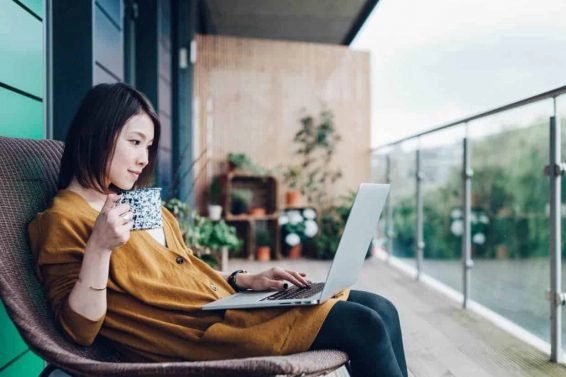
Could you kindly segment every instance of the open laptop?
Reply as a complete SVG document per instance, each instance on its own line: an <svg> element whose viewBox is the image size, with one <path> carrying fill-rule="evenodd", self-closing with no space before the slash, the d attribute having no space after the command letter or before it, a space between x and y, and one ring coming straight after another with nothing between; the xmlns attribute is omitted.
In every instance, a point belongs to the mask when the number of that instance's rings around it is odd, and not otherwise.
<svg viewBox="0 0 566 377"><path fill-rule="evenodd" d="M337 250L325 282L321 283L313 283L310 288L301 288L293 286L285 291L241 292L204 305L202 310L238 309L307 305L314 305L322 303L342 290L351 286L356 282L364 261L368 248L376 229L377 224L386 200L389 190L389 184L378 184L362 183L359 187L342 236Z"/></svg>

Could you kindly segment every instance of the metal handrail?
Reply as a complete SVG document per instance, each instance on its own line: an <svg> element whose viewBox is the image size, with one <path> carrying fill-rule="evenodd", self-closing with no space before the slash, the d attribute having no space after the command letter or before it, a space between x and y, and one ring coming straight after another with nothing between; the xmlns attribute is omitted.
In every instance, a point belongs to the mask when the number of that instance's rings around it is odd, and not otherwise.
<svg viewBox="0 0 566 377"><path fill-rule="evenodd" d="M468 122L484 117L496 114L501 112L519 107L542 100L547 99L554 98L562 94L566 93L566 86L562 86L555 89L532 96L509 104L505 105L480 113L470 116L421 132L417 134L400 139L396 141L373 148L371 152L375 152L379 150L397 145L409 140L439 131L450 127Z"/></svg>

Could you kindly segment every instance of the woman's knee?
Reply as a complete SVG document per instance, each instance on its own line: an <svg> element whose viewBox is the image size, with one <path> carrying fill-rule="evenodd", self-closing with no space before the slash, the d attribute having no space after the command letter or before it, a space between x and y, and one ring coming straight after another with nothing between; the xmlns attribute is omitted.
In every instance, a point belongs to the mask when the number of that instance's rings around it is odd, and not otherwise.
<svg viewBox="0 0 566 377"><path fill-rule="evenodd" d="M318 335L313 344L314 348L336 347L349 353L354 352L362 343L366 345L377 340L386 339L387 335L386 326L382 317L375 311L367 307L357 303L341 301L335 304L335 305L327 317Z"/></svg>
<svg viewBox="0 0 566 377"><path fill-rule="evenodd" d="M395 305L391 301L384 297L380 295L368 292L352 290L350 295L349 301L355 302L361 304L370 308L376 311L381 316L394 321L398 321L399 317L397 309Z"/></svg>

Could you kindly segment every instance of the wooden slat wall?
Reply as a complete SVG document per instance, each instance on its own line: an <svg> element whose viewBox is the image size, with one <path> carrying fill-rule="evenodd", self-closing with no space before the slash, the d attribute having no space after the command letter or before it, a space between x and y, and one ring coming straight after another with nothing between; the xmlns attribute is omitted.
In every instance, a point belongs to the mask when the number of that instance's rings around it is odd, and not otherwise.
<svg viewBox="0 0 566 377"><path fill-rule="evenodd" d="M371 168L370 147L370 119L369 54L365 52L353 51L346 47L318 44L199 35L196 42L198 47L194 89L195 158L206 148L208 161L200 160L194 171L197 178L195 194L202 211L206 205L206 198L203 194L209 177L222 171L222 164L229 152L247 153L255 162L270 168L280 165L288 165L299 160L294 154L293 136L300 126L299 119L306 114L311 114L317 117L324 106L334 112L336 126L343 139L338 148L335 159L336 164L342 168L345 174L340 184L327 188L330 193L340 194L357 187L358 182L369 181Z"/></svg>

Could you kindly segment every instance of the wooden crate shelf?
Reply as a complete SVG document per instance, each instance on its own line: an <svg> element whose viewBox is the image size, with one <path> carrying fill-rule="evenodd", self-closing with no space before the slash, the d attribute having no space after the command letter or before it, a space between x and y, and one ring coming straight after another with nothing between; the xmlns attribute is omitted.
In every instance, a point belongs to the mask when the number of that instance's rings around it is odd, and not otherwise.
<svg viewBox="0 0 566 377"><path fill-rule="evenodd" d="M256 246L256 233L260 228L264 229L269 233L271 240L271 259L282 259L281 248L281 243L279 222L278 189L278 180L272 176L264 176L236 173L229 173L221 177L221 181L223 185L223 211L225 220L231 225L235 226L239 237L245 242L242 248L242 256L251 260L255 259ZM250 215L249 213L237 214L232 213L232 202L231 198L233 190L242 189L250 190L253 195L248 210L255 207L264 208L266 213L265 215Z"/></svg>

